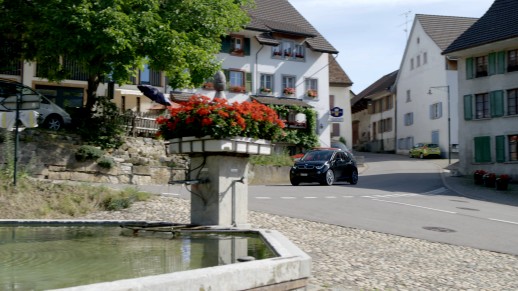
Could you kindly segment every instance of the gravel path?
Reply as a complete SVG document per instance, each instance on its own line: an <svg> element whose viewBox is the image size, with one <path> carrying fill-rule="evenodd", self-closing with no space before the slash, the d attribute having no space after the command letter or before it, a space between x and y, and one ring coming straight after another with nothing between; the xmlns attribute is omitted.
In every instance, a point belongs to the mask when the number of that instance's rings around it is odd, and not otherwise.
<svg viewBox="0 0 518 291"><path fill-rule="evenodd" d="M253 228L275 229L279 231L312 257L312 274L309 290L458 290L518 290L518 257L504 254L470 248L430 242L369 231L319 223L298 219L250 211L249 222ZM190 201L168 196L157 196L148 201L135 203L131 208L122 211L93 213L79 219L102 219L164 221L179 223L190 223Z"/></svg>

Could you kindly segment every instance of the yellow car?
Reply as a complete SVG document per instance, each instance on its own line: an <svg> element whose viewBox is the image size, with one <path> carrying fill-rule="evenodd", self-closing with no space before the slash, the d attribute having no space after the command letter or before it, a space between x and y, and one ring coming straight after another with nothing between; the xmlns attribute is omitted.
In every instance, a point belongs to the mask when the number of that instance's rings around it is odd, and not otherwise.
<svg viewBox="0 0 518 291"><path fill-rule="evenodd" d="M440 158L441 156L441 151L438 144L430 143L416 143L409 151L409 157L411 158L418 157L422 159L424 158L431 157L435 157Z"/></svg>

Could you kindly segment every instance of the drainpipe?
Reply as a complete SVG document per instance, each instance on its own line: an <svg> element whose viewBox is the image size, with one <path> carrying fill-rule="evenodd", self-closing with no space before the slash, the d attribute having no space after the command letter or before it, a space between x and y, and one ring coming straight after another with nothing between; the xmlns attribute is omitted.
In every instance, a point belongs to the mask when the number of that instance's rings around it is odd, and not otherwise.
<svg viewBox="0 0 518 291"><path fill-rule="evenodd" d="M256 79L256 83L255 81L253 85L254 88L252 88L253 92L257 92L257 84L259 84L260 80L259 81L258 70L258 56L260 52L264 47L264 45L261 45L260 49L256 52L255 56L254 73L255 77L253 78Z"/></svg>

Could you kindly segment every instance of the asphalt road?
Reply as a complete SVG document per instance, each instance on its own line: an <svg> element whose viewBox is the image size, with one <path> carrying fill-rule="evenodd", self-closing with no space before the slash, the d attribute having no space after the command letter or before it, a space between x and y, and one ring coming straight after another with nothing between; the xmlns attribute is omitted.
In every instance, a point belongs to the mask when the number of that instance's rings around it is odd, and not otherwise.
<svg viewBox="0 0 518 291"><path fill-rule="evenodd" d="M299 218L307 220L368 230L397 235L518 255L518 207L472 199L462 196L444 187L441 178L442 169L430 161L413 159L395 155L367 155L364 160L368 166L360 175L358 184L339 183L332 186L321 186L317 184L303 184L299 186L283 185L249 186L249 209L269 213Z"/></svg>

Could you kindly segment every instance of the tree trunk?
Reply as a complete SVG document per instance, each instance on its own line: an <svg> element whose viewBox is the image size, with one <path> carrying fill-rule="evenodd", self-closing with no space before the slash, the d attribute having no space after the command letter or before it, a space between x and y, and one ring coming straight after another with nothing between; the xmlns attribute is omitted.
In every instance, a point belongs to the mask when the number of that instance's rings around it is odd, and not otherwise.
<svg viewBox="0 0 518 291"><path fill-rule="evenodd" d="M87 96L87 100L85 108L86 110L84 111L91 113L94 106L97 100L97 91L100 81L100 79L98 75L90 75L88 79Z"/></svg>

